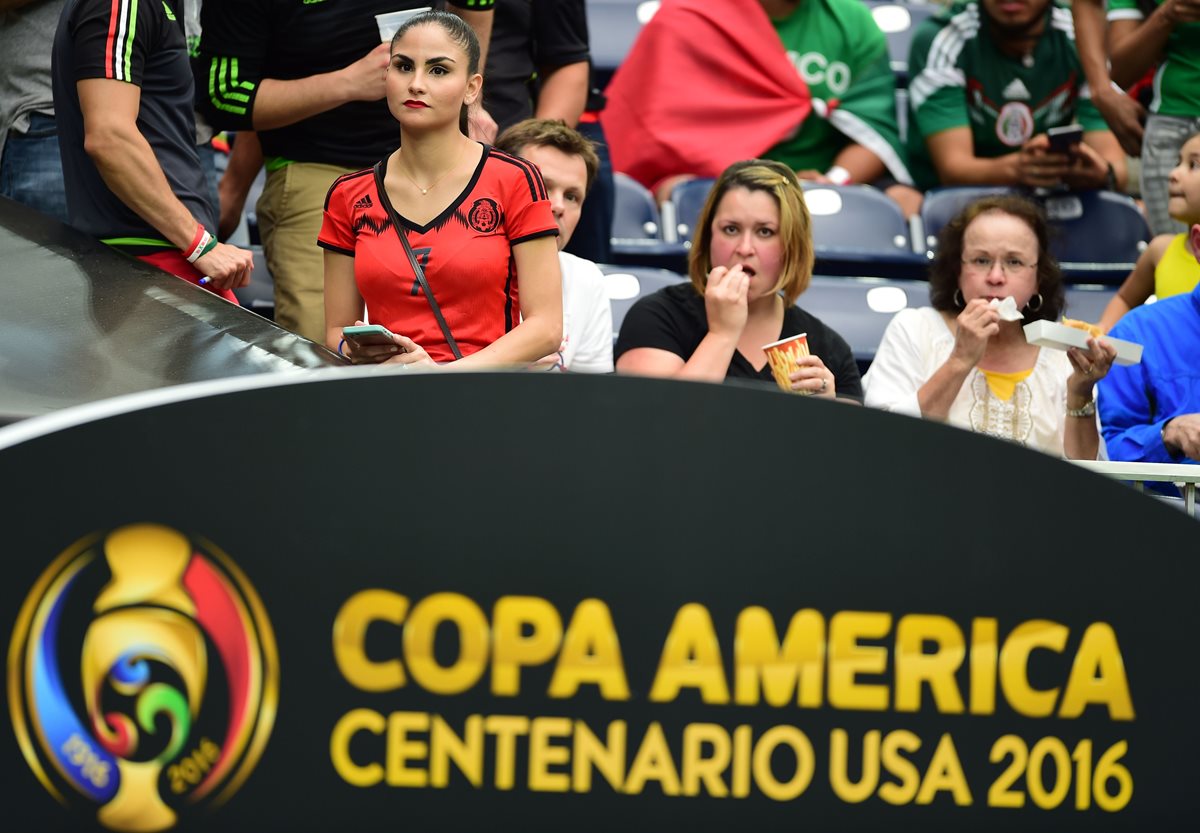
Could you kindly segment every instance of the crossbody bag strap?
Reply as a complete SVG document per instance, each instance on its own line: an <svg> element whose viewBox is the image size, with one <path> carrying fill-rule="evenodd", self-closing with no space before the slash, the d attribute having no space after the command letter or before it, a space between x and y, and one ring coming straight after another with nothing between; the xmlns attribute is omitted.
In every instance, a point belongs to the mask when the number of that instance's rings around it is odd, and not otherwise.
<svg viewBox="0 0 1200 833"><path fill-rule="evenodd" d="M380 198L387 212L393 228L400 239L417 282L423 292L455 360L462 359L462 354L433 294L423 270L409 242L401 219L388 198L385 184L386 158L375 164L373 171Z"/></svg>
<svg viewBox="0 0 1200 833"><path fill-rule="evenodd" d="M454 337L441 311L438 303L428 283L423 269L417 259L405 232L400 224L393 222L393 226L403 245L411 267L416 279L425 295L430 307L455 359L459 360L463 357Z"/></svg>

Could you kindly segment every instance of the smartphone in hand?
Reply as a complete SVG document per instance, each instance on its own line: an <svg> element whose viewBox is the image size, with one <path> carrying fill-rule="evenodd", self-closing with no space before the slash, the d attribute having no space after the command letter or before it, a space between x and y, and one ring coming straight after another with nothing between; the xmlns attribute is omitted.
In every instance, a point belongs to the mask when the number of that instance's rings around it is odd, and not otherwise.
<svg viewBox="0 0 1200 833"><path fill-rule="evenodd" d="M381 325L370 325L348 326L343 328L342 333L344 338L357 346L385 346L394 345L393 334L386 328Z"/></svg>
<svg viewBox="0 0 1200 833"><path fill-rule="evenodd" d="M1052 127L1047 130L1047 136L1049 140L1049 152L1072 156L1073 148L1083 140L1083 128L1077 124L1058 127Z"/></svg>

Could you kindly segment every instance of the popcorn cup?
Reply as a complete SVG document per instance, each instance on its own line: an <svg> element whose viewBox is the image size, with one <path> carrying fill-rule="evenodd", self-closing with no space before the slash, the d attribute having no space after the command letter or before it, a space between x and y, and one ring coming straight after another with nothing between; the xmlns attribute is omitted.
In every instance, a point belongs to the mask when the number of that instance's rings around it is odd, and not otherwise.
<svg viewBox="0 0 1200 833"><path fill-rule="evenodd" d="M409 18L432 10L431 7L423 7L415 9L396 11L388 13L378 14L374 16L376 20L382 42L390 43L396 32Z"/></svg>
<svg viewBox="0 0 1200 833"><path fill-rule="evenodd" d="M780 388L787 392L806 394L811 392L802 390L796 392L792 389L790 375L798 366L797 362L801 358L809 355L806 332L795 336L780 340L763 346L775 380Z"/></svg>

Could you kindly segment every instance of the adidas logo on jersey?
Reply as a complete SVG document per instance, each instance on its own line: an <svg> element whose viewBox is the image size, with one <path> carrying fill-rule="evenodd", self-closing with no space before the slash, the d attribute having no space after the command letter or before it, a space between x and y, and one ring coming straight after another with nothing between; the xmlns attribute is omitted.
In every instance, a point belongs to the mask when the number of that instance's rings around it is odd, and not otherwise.
<svg viewBox="0 0 1200 833"><path fill-rule="evenodd" d="M369 195L366 195L356 202L353 207L354 210L363 209L369 209L373 207L373 203Z"/></svg>
<svg viewBox="0 0 1200 833"><path fill-rule="evenodd" d="M1016 78L1007 85L1003 91L1004 98L1008 100L1027 100L1031 99L1031 95L1027 88L1019 78Z"/></svg>

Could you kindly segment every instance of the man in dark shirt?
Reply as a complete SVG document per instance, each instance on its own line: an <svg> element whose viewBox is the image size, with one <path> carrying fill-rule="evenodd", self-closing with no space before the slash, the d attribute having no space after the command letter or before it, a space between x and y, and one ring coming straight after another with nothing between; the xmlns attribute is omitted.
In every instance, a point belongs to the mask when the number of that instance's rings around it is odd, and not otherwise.
<svg viewBox="0 0 1200 833"><path fill-rule="evenodd" d="M176 15L168 2L139 4L136 0L66 0L53 46L52 76L70 223L87 233L184 278L232 296L227 290L248 283L253 264L251 253L216 242L217 214L209 198L196 150L192 79L181 11Z"/></svg>
<svg viewBox="0 0 1200 833"><path fill-rule="evenodd" d="M485 67L484 106L502 131L527 118L561 120L594 142L601 161L600 173L581 216L578 231L573 237L567 251L585 259L602 262L611 260L610 239L615 193L606 142L595 113L585 113L589 100L591 66L585 0L496 0L491 52Z"/></svg>
<svg viewBox="0 0 1200 833"><path fill-rule="evenodd" d="M497 0L492 35L492 46L485 70L484 105L502 131L526 118L561 120L574 128L584 111L589 91L589 45L584 0ZM536 84L536 109L533 103Z"/></svg>
<svg viewBox="0 0 1200 833"><path fill-rule="evenodd" d="M196 82L196 105L217 130L257 131L267 169L267 182L257 207L259 228L275 287L275 322L315 341L324 342L323 257L316 244L327 189L338 176L368 167L396 148L400 131L384 100L388 45L383 43L374 15L436 4L419 0L343 0L317 3L290 0L205 0L201 13L202 35ZM494 0L450 0L449 7L475 29L486 54ZM257 164L242 165L240 161L230 169L257 171Z"/></svg>

